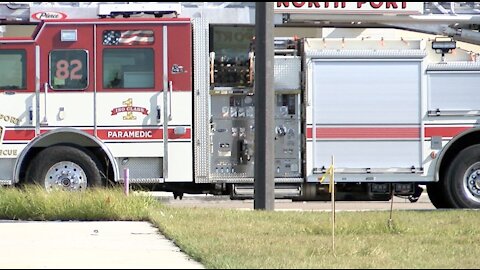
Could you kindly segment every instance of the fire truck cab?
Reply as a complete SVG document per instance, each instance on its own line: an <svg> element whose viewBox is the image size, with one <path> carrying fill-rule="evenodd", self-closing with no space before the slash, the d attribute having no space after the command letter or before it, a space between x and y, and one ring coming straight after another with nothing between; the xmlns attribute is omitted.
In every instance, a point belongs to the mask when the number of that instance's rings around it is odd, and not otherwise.
<svg viewBox="0 0 480 270"><path fill-rule="evenodd" d="M47 186L62 185L74 188L86 188L87 184L98 185L108 179L119 181L122 168L129 166L132 179L148 183L161 180L173 181L192 177L191 141L192 75L192 54L191 23L189 19L165 19L142 19L125 21L112 19L53 22L47 21L40 23L32 38L18 39L2 38L0 48L2 76L0 80L2 116L3 157L16 165L4 169L2 179L8 179L13 175L12 182L35 181ZM182 170L171 170L166 178L168 170L167 155L171 164L181 164ZM142 164L138 168L130 164Z"/></svg>

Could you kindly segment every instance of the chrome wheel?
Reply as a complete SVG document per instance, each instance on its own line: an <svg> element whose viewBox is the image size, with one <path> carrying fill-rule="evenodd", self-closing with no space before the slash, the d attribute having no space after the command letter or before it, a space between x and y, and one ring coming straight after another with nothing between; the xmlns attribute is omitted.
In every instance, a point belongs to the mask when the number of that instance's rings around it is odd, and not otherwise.
<svg viewBox="0 0 480 270"><path fill-rule="evenodd" d="M468 197L472 200L480 203L480 162L476 162L467 169L464 176L463 188Z"/></svg>
<svg viewBox="0 0 480 270"><path fill-rule="evenodd" d="M67 161L62 161L53 165L47 172L45 178L45 188L48 190L57 189L57 188L66 190L70 191L85 190L87 187L87 178L84 170L77 164L73 162Z"/></svg>

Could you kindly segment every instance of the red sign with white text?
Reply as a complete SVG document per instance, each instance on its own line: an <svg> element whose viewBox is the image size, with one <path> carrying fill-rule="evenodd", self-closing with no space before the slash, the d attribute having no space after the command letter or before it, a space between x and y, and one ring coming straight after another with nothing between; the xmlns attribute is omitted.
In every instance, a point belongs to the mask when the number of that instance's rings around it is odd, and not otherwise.
<svg viewBox="0 0 480 270"><path fill-rule="evenodd" d="M290 13L339 14L403 14L407 15L414 14L423 14L423 10L424 6L423 2L277 2L274 6L274 13Z"/></svg>

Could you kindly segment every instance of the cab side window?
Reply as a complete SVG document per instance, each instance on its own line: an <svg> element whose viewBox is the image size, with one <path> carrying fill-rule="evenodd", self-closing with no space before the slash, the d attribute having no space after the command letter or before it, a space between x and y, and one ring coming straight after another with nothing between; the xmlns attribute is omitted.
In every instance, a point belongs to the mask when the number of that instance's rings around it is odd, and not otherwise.
<svg viewBox="0 0 480 270"><path fill-rule="evenodd" d="M54 50L50 52L50 86L56 90L82 90L88 88L88 67L87 60L88 58L86 50Z"/></svg>
<svg viewBox="0 0 480 270"><path fill-rule="evenodd" d="M0 90L22 90L26 89L26 52L23 50L0 50Z"/></svg>
<svg viewBox="0 0 480 270"><path fill-rule="evenodd" d="M103 88L154 88L154 53L152 48L140 48L116 49L104 49L103 54Z"/></svg>

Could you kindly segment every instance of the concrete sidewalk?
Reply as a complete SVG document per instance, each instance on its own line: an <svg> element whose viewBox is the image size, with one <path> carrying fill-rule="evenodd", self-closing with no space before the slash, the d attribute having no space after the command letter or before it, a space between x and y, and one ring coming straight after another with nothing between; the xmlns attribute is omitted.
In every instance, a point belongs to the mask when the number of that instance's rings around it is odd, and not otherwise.
<svg viewBox="0 0 480 270"><path fill-rule="evenodd" d="M102 222L56 221L51 222L35 221L16 221L0 220L0 268L4 269L13 268L61 268L65 269L82 268L96 269L101 268L127 268L185 269L196 269L205 268L200 264L192 260L175 245L159 233L157 229L147 222L107 221Z"/></svg>

